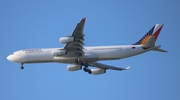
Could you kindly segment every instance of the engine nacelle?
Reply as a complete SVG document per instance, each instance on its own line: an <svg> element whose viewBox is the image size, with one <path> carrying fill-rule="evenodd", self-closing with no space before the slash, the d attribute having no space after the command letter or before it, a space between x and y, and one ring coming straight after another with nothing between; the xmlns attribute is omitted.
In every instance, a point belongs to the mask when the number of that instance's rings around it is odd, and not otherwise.
<svg viewBox="0 0 180 100"><path fill-rule="evenodd" d="M65 50L56 50L52 52L53 56L60 56L68 54L67 53L67 51Z"/></svg>
<svg viewBox="0 0 180 100"><path fill-rule="evenodd" d="M83 69L82 68L82 66L80 65L68 65L67 68L68 71L75 71Z"/></svg>
<svg viewBox="0 0 180 100"><path fill-rule="evenodd" d="M106 69L96 68L95 69L91 69L93 75L103 74L106 73Z"/></svg>
<svg viewBox="0 0 180 100"><path fill-rule="evenodd" d="M75 41L75 38L73 37L62 37L59 39L60 43L64 44Z"/></svg>

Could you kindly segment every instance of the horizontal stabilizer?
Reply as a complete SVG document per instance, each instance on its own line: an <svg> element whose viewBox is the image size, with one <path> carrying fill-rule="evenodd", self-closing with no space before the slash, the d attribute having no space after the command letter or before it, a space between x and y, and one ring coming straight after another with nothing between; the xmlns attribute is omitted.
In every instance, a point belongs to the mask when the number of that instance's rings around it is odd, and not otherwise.
<svg viewBox="0 0 180 100"><path fill-rule="evenodd" d="M168 51L161 49L157 48L159 49L153 49L153 51L162 52L168 52Z"/></svg>

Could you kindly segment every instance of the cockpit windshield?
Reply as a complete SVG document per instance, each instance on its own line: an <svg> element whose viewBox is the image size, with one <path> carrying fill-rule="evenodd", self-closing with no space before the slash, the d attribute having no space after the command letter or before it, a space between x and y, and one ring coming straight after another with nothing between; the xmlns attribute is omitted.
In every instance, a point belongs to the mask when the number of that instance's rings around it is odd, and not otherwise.
<svg viewBox="0 0 180 100"><path fill-rule="evenodd" d="M14 53L9 54L12 55L14 55Z"/></svg>

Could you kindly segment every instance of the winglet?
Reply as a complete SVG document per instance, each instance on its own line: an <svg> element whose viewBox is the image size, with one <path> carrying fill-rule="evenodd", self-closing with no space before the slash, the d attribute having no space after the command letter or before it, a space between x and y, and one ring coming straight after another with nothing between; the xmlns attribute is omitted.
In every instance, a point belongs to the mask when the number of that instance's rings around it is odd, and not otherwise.
<svg viewBox="0 0 180 100"><path fill-rule="evenodd" d="M84 18L79 22L85 22L86 18Z"/></svg>
<svg viewBox="0 0 180 100"><path fill-rule="evenodd" d="M125 68L123 69L126 70L130 69L130 66L129 66Z"/></svg>

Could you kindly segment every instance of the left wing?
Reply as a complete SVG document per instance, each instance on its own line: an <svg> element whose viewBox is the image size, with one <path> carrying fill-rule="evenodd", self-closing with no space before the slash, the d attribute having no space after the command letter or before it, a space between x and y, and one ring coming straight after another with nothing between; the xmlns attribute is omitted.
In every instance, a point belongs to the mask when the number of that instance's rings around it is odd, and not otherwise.
<svg viewBox="0 0 180 100"><path fill-rule="evenodd" d="M67 56L75 57L78 56L83 56L84 55L83 48L84 42L83 44L84 40L84 36L85 36L83 33L84 26L86 18L83 18L77 25L70 37L73 37L75 40L72 42L67 43L64 47L65 51L66 49L68 53L67 52Z"/></svg>
<svg viewBox="0 0 180 100"><path fill-rule="evenodd" d="M91 62L93 63L88 63L89 66L96 67L104 69L108 69L117 70L123 71L121 70L127 70L131 67L129 66L125 68L121 68L113 66L103 64L95 62Z"/></svg>

